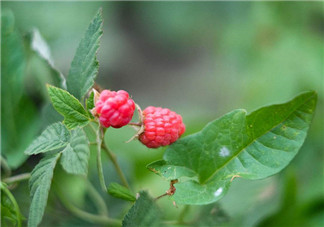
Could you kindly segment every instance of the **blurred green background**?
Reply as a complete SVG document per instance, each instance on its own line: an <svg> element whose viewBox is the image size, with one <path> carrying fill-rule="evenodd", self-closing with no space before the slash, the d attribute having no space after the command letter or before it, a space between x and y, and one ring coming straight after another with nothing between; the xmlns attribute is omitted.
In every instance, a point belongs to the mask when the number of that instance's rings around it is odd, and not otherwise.
<svg viewBox="0 0 324 227"><path fill-rule="evenodd" d="M30 31L37 28L50 47L55 66L66 76L78 44L87 26L99 7L103 8L104 32L98 57L100 67L97 82L102 88L115 90L122 89L127 90L142 108L151 105L167 107L181 114L187 127L186 135L199 131L208 122L234 109L243 108L251 111L261 106L286 101L304 90L316 90L319 96L317 110L305 144L290 165L281 173L264 180L254 181L235 179L227 195L217 203L227 214L226 222L220 221L218 225L227 226L324 226L324 118L324 55L324 11L323 2L139 2L2 2L2 11L11 9L15 17L15 26L21 37L26 40ZM163 194L169 187L168 183L144 168L147 164L162 157L163 149L149 150L137 141L125 143L133 134L132 128L108 129L106 141L115 153L129 180L136 190L147 189L154 197ZM34 123L31 135L37 135L51 121L44 108L47 102L45 82L51 83L50 73L45 64L29 53L23 77L23 92L31 103L33 116L41 119ZM89 202L84 179L63 173L59 166L55 173L54 187L60 187L73 202L94 213L95 207ZM51 193L42 226L89 226L89 224L71 215L57 200L55 193ZM27 183L22 183L12 191L27 218L29 203L29 192ZM113 217L121 218L131 204L103 195ZM175 208L170 199L165 198L158 202L166 219L176 219L183 207ZM15 173L30 172L41 157L33 157L24 162L25 157L15 163ZM118 181L111 163L104 157L104 170L107 182ZM89 176L96 188L100 189L95 165L95 158L92 154ZM185 220L198 215L202 207L191 207ZM23 116L25 109L20 108L14 114ZM1 131L9 138L12 131ZM22 150L28 145L30 139L23 143ZM8 81L2 79L2 90ZM5 142L2 137L2 150Z"/></svg>

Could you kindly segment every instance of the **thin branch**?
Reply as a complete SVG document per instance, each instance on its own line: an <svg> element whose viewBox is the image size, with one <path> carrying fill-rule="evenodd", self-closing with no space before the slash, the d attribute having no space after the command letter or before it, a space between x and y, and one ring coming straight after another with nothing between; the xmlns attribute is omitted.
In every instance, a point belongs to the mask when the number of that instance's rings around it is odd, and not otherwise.
<svg viewBox="0 0 324 227"><path fill-rule="evenodd" d="M87 212L77 207L65 199L64 196L60 196L60 199L63 205L72 213L76 216L82 219L91 223L104 224L114 226L121 226L121 220L109 218L109 217L102 215L98 215Z"/></svg>
<svg viewBox="0 0 324 227"><path fill-rule="evenodd" d="M108 209L105 202L101 196L95 188L90 181L87 181L88 190L89 194L92 198L95 201L93 201L97 208L99 213L102 215L108 216Z"/></svg>
<svg viewBox="0 0 324 227"><path fill-rule="evenodd" d="M143 125L140 123L131 122L127 124L133 126L137 126L141 127Z"/></svg>
<svg viewBox="0 0 324 227"><path fill-rule="evenodd" d="M117 164L117 159L115 155L115 154L112 153L107 147L104 143L102 143L102 147L105 152L106 152L113 164L116 170L116 171L120 178L124 186L128 188L129 190L130 188L130 187L125 176L122 171L118 163Z"/></svg>
<svg viewBox="0 0 324 227"><path fill-rule="evenodd" d="M24 174L17 175L12 177L6 178L2 181L8 184L10 184L22 181L27 180L30 178L31 174L29 173L22 173Z"/></svg>
<svg viewBox="0 0 324 227"><path fill-rule="evenodd" d="M185 205L181 211L178 218L178 223L183 223L184 221L185 216L187 215L190 208L190 207L189 205Z"/></svg>
<svg viewBox="0 0 324 227"><path fill-rule="evenodd" d="M171 180L170 183L170 188L166 191L167 192L161 195L154 199L157 200L167 195L171 196L174 195L175 191L176 193L176 187L175 189L174 184L178 183L178 180L177 179Z"/></svg>
<svg viewBox="0 0 324 227"><path fill-rule="evenodd" d="M5 159L1 156L0 155L1 164L1 168L3 168L4 172L6 177L9 177L11 174L11 170Z"/></svg>

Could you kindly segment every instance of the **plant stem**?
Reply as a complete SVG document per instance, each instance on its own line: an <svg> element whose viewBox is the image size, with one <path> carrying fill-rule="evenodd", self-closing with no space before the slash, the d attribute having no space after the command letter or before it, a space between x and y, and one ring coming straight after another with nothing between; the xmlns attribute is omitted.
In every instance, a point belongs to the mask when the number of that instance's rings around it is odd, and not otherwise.
<svg viewBox="0 0 324 227"><path fill-rule="evenodd" d="M179 225L183 226L183 225L187 226L191 226L191 223L183 222L180 223L176 220L169 220L167 221L166 221L161 222L165 225L170 225L174 226L174 225L178 226Z"/></svg>
<svg viewBox="0 0 324 227"><path fill-rule="evenodd" d="M31 174L29 173L22 173L24 174L17 175L12 177L6 178L2 181L8 184L16 183L17 182L27 180L30 178Z"/></svg>
<svg viewBox="0 0 324 227"><path fill-rule="evenodd" d="M137 123L132 122L128 123L128 125L137 126L141 127L143 125L141 123Z"/></svg>
<svg viewBox="0 0 324 227"><path fill-rule="evenodd" d="M112 153L104 143L102 143L102 147L105 151L109 157L113 164L116 170L116 171L120 178L124 186L128 188L129 190L130 188L130 187L126 179L126 178L117 162L116 155Z"/></svg>
<svg viewBox="0 0 324 227"><path fill-rule="evenodd" d="M20 210L15 198L14 197L4 184L1 181L0 183L0 187L2 191L6 194L13 205L16 213L17 219L17 226L20 227L21 227L21 217Z"/></svg>
<svg viewBox="0 0 324 227"><path fill-rule="evenodd" d="M11 174L11 170L5 159L1 156L0 155L1 165L1 166L3 169L6 177L9 177Z"/></svg>
<svg viewBox="0 0 324 227"><path fill-rule="evenodd" d="M109 218L109 217L102 215L98 215L87 212L77 207L68 201L64 198L64 195L63 195L59 197L64 206L72 213L76 216L91 223L105 224L108 225L117 226L121 226L121 220Z"/></svg>
<svg viewBox="0 0 324 227"><path fill-rule="evenodd" d="M185 216L188 212L190 208L190 206L189 205L185 205L181 211L178 218L178 223L183 223L183 221L185 217Z"/></svg>
<svg viewBox="0 0 324 227"><path fill-rule="evenodd" d="M92 198L95 201L93 201L95 204L97 208L99 213L102 215L108 216L108 209L105 203L105 202L101 196L95 188L90 181L87 181L87 183L89 194Z"/></svg>
<svg viewBox="0 0 324 227"><path fill-rule="evenodd" d="M99 179L101 187L104 192L107 192L106 184L105 183L103 171L101 158L101 154L102 136L102 132L101 127L99 124L98 129L96 134L97 140L97 167Z"/></svg>
<svg viewBox="0 0 324 227"><path fill-rule="evenodd" d="M159 196L154 199L155 201L163 197L168 195L169 194L165 193Z"/></svg>

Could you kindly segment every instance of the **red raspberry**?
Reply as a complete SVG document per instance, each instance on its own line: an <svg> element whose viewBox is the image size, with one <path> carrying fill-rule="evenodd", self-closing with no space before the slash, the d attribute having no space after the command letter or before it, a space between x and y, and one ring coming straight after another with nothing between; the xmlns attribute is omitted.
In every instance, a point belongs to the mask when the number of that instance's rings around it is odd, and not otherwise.
<svg viewBox="0 0 324 227"><path fill-rule="evenodd" d="M155 148L168 145L174 142L183 134L185 130L185 126L182 121L182 117L176 113L166 108L157 107L149 106L143 111L144 121L144 132L139 136L139 140L145 145L150 148Z"/></svg>
<svg viewBox="0 0 324 227"><path fill-rule="evenodd" d="M99 116L100 123L105 127L111 126L115 128L119 128L128 124L131 120L133 116L135 108L135 104L133 100L129 98L129 94L123 90L115 91L106 90L102 91L98 100L95 105L96 111Z"/></svg>

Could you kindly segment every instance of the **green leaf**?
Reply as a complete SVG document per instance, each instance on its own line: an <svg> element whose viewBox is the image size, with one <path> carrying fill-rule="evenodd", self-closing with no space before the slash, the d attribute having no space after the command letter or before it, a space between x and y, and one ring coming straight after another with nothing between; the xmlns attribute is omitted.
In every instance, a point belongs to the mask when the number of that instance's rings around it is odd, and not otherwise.
<svg viewBox="0 0 324 227"><path fill-rule="evenodd" d="M69 143L66 147L62 152L62 156L61 161L60 161L65 171L72 174L78 174L85 175L86 177L88 170L88 163L90 154L89 143L85 133L84 132L81 128L78 128L78 129L71 131L71 139Z"/></svg>
<svg viewBox="0 0 324 227"><path fill-rule="evenodd" d="M54 61L51 54L50 48L43 37L41 35L38 29L33 29L28 35L27 37L30 47L31 50L38 55L38 57L44 61L47 65L50 70L51 79L52 79L54 85L60 87L64 88L66 87L66 83L65 79L63 75L54 65Z"/></svg>
<svg viewBox="0 0 324 227"><path fill-rule="evenodd" d="M61 154L62 153L56 153L43 158L39 163L34 169L31 174L31 179L30 177L29 184L30 192L32 200L29 212L28 225L30 227L35 227L41 222L45 209L52 180L55 166Z"/></svg>
<svg viewBox="0 0 324 227"><path fill-rule="evenodd" d="M78 47L73 60L71 66L67 80L67 88L70 93L80 100L81 100L84 96L94 84L94 80L98 72L98 63L96 58L97 50L98 52L100 38L103 32L102 27L103 22L101 9L100 9L90 24L83 37Z"/></svg>
<svg viewBox="0 0 324 227"><path fill-rule="evenodd" d="M149 196L147 192L143 191L142 190L139 194L139 198L137 199L135 203L128 212L124 218L122 224L123 227L139 227L144 226L142 227L153 226L160 226L161 214L160 210L159 209L152 198Z"/></svg>
<svg viewBox="0 0 324 227"><path fill-rule="evenodd" d="M272 175L278 172L288 165L303 144L314 113L317 99L317 94L314 92L306 92L286 103L278 105L273 105L261 108L247 115L245 110L235 110L208 124L202 131L179 140L168 148L164 155L165 163L159 161L149 165L148 168L153 169L158 174L169 180L179 177L179 183L175 184L176 191L173 197L176 202L180 204L206 204L214 202L221 198L225 194L229 187L232 178L239 177L250 179L261 179ZM184 168L190 169L191 171L183 171ZM192 177L192 171L195 172L195 177Z"/></svg>
<svg viewBox="0 0 324 227"><path fill-rule="evenodd" d="M68 127L66 128L72 129L78 126L81 127L87 125L89 121L89 117L87 113L80 102L74 97L66 91L62 89L49 85L47 85L48 91L50 97L54 107L60 114L64 116L64 120L63 123Z"/></svg>
<svg viewBox="0 0 324 227"><path fill-rule="evenodd" d="M35 106L24 93L24 76L26 65L26 56L25 56L23 43L21 38L15 27L15 22L13 13L10 11L5 9L1 11L1 94L1 106L6 108L1 108L1 152L6 158L10 167L14 169L20 166L28 157L23 152L38 133L40 120L37 115L37 110ZM16 114L21 112L21 110L25 110L23 114Z"/></svg>
<svg viewBox="0 0 324 227"><path fill-rule="evenodd" d="M136 199L132 192L127 188L117 183L110 183L108 187L108 193L113 196L117 198L123 199L128 201L132 201L132 202L136 200Z"/></svg>
<svg viewBox="0 0 324 227"><path fill-rule="evenodd" d="M39 137L35 139L25 151L24 153L28 155L43 153L65 147L68 143L70 139L70 134L66 127L61 123L54 123L46 128Z"/></svg>
<svg viewBox="0 0 324 227"><path fill-rule="evenodd" d="M87 100L86 105L88 111L89 109L89 111L95 107L94 102L94 92L91 92Z"/></svg>
<svg viewBox="0 0 324 227"><path fill-rule="evenodd" d="M91 110L95 107L94 100L94 91L92 91L89 96L87 100L86 101L86 108L90 117L93 118L94 118L94 117L91 112Z"/></svg>
<svg viewBox="0 0 324 227"><path fill-rule="evenodd" d="M26 64L23 43L21 38L16 30L14 26L15 22L14 16L12 12L8 10L3 10L1 17L1 54L2 58L1 65L1 79L6 82L1 84L1 94L4 95L5 94L6 99L10 99L11 105L16 105L21 97L23 89L23 80L24 72ZM10 95L10 97L7 96Z"/></svg>
<svg viewBox="0 0 324 227"><path fill-rule="evenodd" d="M17 226L20 227L21 225L22 219L24 218L21 213L18 205L15 198L9 190L6 184L2 182L0 182L1 194L1 225L6 226L7 226L9 222L13 224L13 226Z"/></svg>

